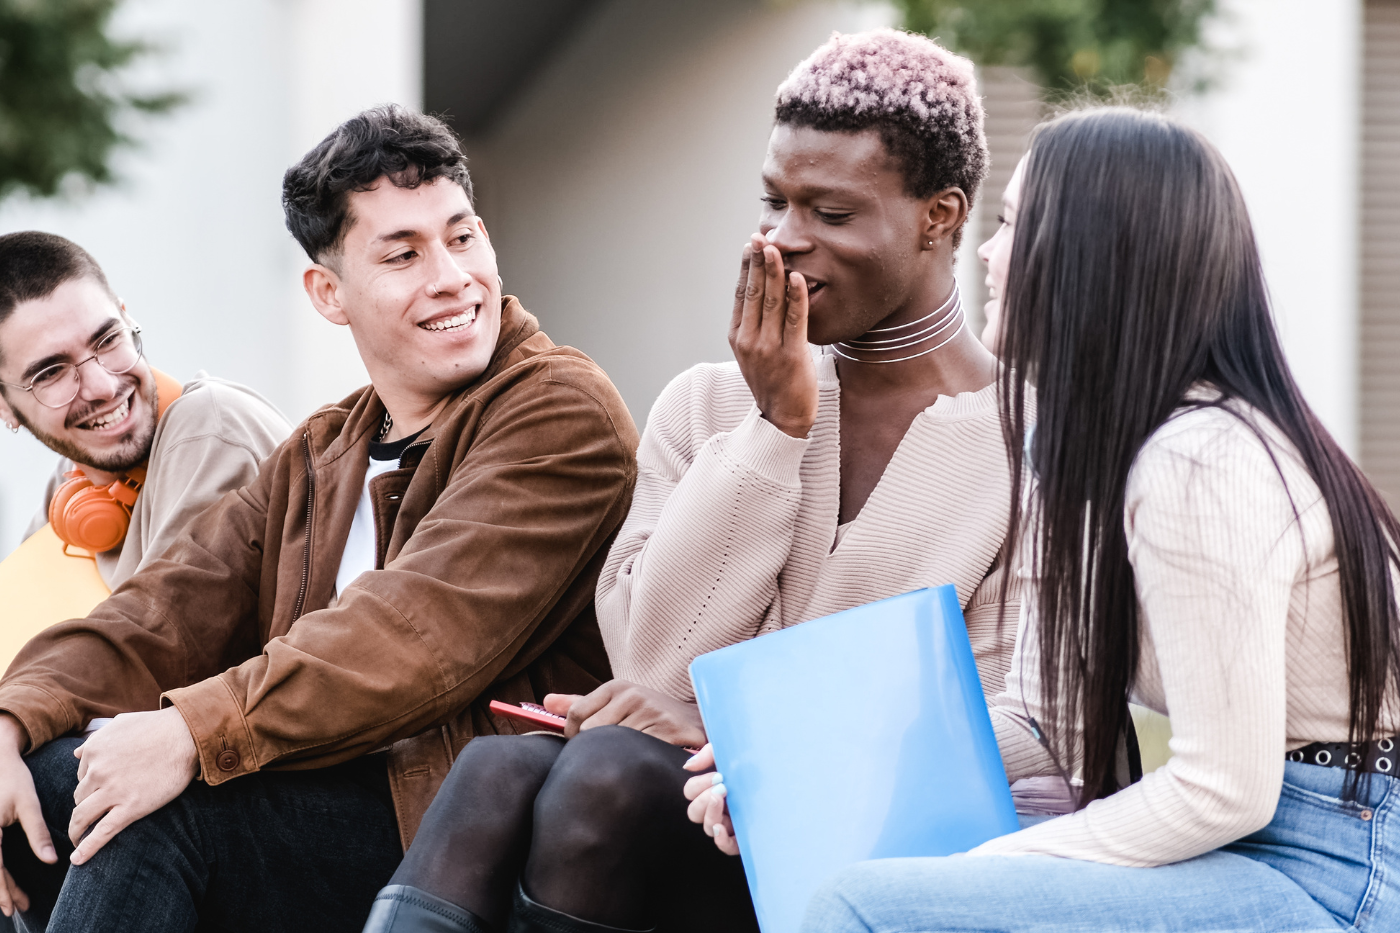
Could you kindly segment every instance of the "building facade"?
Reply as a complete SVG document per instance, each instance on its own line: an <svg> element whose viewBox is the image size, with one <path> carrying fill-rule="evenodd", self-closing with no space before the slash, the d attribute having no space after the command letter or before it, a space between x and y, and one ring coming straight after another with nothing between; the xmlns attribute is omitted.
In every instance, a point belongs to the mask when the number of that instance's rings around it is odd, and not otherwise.
<svg viewBox="0 0 1400 933"><path fill-rule="evenodd" d="M141 80L189 89L192 103L170 117L132 127L145 145L122 156L123 185L66 202L0 202L0 232L36 227L68 235L93 251L145 329L152 362L181 379L200 369L258 387L295 420L365 381L349 333L318 318L300 290L304 260L281 224L280 173L340 120L367 105L390 100L445 113L467 140L482 215L498 251L507 291L518 295L554 338L587 351L611 373L640 424L666 381L696 361L729 359L726 332L740 248L758 220L759 171L769 130L773 90L789 69L831 33L894 23L892 7L858 0L709 0L685 4L627 0L246 0L222 5L126 0L118 29L166 45L168 54L142 67ZM1219 145L1240 178L1255 221L1284 341L1305 392L1325 423L1387 489L1400 495L1400 318L1392 285L1400 264L1400 0L1225 0L1211 40L1228 50L1216 89L1177 108ZM994 170L959 264L965 294L981 293L975 246L993 227L996 201L1037 114L1034 89L1012 72L984 73ZM35 505L53 457L25 435L0 435L0 554L14 546Z"/></svg>

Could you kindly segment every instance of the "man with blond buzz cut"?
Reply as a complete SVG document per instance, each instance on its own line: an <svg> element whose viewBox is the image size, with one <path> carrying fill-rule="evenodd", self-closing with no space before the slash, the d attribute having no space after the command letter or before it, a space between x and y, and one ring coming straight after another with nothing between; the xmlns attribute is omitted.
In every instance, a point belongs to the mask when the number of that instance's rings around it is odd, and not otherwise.
<svg viewBox="0 0 1400 933"><path fill-rule="evenodd" d="M580 351L554 345L515 298L504 296L490 239L474 209L465 156L442 122L392 105L363 112L336 129L285 174L283 198L288 227L313 261L303 274L306 291L323 317L350 328L372 384L313 414L265 462L256 480L195 520L172 547L83 620L64 623L33 639L0 681L0 825L20 819L24 832L4 833L3 907L28 892L25 926L53 931L345 931L363 925L376 889L388 880L454 758L474 736L516 730L489 712L490 701L539 701L546 692L587 692L610 675L591 601L608 543L626 514L635 477L636 427L607 376ZM131 710L85 741L65 737L115 710Z"/></svg>

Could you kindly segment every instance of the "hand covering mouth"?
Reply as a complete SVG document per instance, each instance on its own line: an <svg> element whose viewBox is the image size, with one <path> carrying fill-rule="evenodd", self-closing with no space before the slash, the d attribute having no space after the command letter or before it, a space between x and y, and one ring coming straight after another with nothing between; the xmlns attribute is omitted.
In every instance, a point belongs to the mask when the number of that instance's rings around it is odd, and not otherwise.
<svg viewBox="0 0 1400 933"><path fill-rule="evenodd" d="M826 286L826 283L822 280L814 278L799 270L787 269L786 274L789 282L791 275L794 271L803 276L808 296L812 296Z"/></svg>

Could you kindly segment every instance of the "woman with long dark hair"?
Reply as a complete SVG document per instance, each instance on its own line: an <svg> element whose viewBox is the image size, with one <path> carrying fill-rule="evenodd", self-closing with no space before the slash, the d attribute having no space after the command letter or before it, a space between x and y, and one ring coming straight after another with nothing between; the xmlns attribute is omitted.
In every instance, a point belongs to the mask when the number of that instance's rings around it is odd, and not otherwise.
<svg viewBox="0 0 1400 933"><path fill-rule="evenodd" d="M1218 152L1198 134L1160 115L1107 108L1063 117L1039 129L1007 203L1011 251L997 334L1005 363L1001 401L1009 449L1026 451L1014 464L1016 557L1033 590L1025 599L1017 659L993 714L1009 775L1081 772L1079 809L985 844L965 856L861 863L833 879L811 903L806 931L1287 931L1400 929L1400 805L1397 676L1396 544L1400 527L1380 496L1319 422L1292 378L1275 331L1253 234L1239 187ZM1174 758L1136 783L1124 786L1117 757L1129 697L1172 716ZM1038 424L1030 432L1018 413L1029 388L1038 396Z"/></svg>

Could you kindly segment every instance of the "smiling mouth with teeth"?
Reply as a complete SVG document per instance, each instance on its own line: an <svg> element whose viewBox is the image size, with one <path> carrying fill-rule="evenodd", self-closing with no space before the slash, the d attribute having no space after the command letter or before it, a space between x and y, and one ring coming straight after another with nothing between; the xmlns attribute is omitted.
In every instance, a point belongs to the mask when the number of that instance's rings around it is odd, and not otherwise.
<svg viewBox="0 0 1400 933"><path fill-rule="evenodd" d="M454 331L468 326L474 321L476 314L476 308L471 309L449 318L418 324L421 328L432 331Z"/></svg>
<svg viewBox="0 0 1400 933"><path fill-rule="evenodd" d="M120 422L126 418L130 410L131 397L129 394L118 408L102 416L80 423L79 428L89 430L100 430Z"/></svg>

